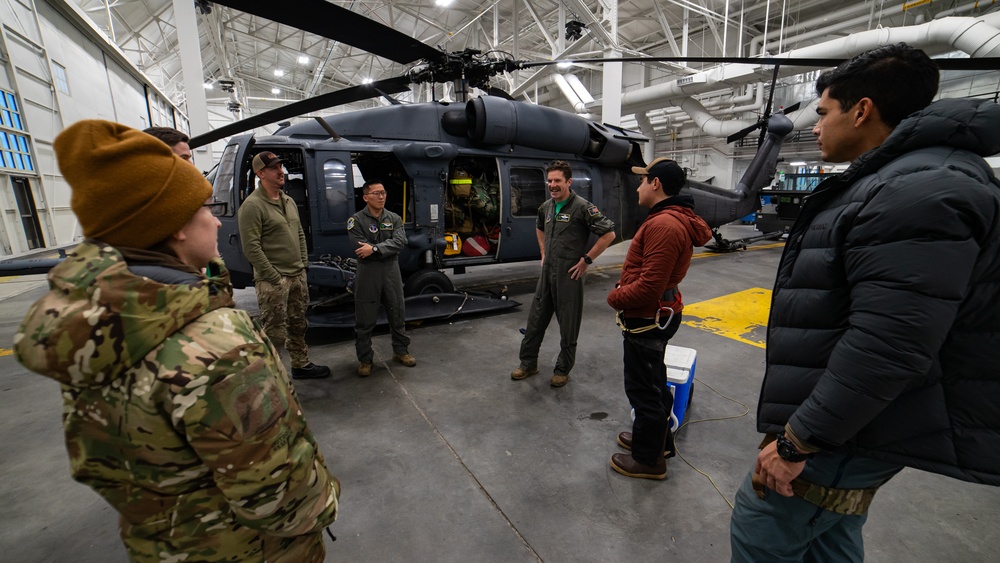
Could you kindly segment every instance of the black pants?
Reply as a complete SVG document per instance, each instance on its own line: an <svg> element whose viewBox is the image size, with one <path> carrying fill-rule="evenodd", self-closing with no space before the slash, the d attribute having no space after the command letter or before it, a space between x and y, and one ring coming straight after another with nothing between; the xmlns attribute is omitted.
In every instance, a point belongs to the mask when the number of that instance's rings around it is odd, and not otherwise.
<svg viewBox="0 0 1000 563"><path fill-rule="evenodd" d="M681 315L676 314L665 330L653 330L638 334L624 333L624 383L626 395L635 413L632 431L632 457L640 463L651 466L657 464L665 449L673 451L673 441L669 426L669 419L673 403L672 395L666 386L666 367L664 363L664 354L667 343L680 327Z"/></svg>

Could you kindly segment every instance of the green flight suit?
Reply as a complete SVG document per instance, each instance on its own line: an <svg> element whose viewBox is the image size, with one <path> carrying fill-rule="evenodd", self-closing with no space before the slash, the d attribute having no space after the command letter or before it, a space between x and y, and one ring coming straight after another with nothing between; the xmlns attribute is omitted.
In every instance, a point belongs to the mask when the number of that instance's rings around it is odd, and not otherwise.
<svg viewBox="0 0 1000 563"><path fill-rule="evenodd" d="M539 351L546 330L554 313L560 326L560 351L553 373L567 376L575 364L576 346L582 319L583 299L583 278L572 280L569 271L588 250L587 244L592 233L599 236L614 230L614 223L602 214L595 205L571 192L560 212L555 213L555 201L549 198L538 209L536 228L544 233L544 262L530 310L525 334L521 344L519 356L522 367L532 369L537 367Z"/></svg>
<svg viewBox="0 0 1000 563"><path fill-rule="evenodd" d="M398 263L398 254L408 241L399 215L384 209L379 217L373 217L367 206L350 218L347 225L349 235L353 248L357 248L359 243L372 244L378 251L367 258L359 258L354 285L354 293L356 310L355 335L357 357L360 363L373 363L371 336L376 324L379 306L384 306L391 331L393 352L397 354L407 354L410 340L405 333L405 320L403 286Z"/></svg>

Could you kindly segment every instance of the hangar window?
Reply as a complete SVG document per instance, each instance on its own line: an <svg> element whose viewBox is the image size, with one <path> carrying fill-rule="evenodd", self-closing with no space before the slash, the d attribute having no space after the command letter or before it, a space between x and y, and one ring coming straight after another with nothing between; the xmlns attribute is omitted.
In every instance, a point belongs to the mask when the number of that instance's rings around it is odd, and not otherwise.
<svg viewBox="0 0 1000 563"><path fill-rule="evenodd" d="M53 60L52 63L54 81L57 90L65 94L70 94L67 76L66 73L66 68Z"/></svg>
<svg viewBox="0 0 1000 563"><path fill-rule="evenodd" d="M0 166L17 170L34 171L35 167L31 156L30 141L26 135L19 134L18 131L26 131L23 123L16 99L13 93L0 89Z"/></svg>

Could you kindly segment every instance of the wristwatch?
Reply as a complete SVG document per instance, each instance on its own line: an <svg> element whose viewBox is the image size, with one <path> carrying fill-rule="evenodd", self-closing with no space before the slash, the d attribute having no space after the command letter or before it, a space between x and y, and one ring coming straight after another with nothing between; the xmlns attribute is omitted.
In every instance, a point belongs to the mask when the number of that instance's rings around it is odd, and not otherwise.
<svg viewBox="0 0 1000 563"><path fill-rule="evenodd" d="M593 259L589 257L590 256L586 254L582 256L582 257L584 261L587 265L589 265L593 264Z"/></svg>
<svg viewBox="0 0 1000 563"><path fill-rule="evenodd" d="M776 443L777 451L779 455L783 460L794 463L803 462L813 457L813 453L799 453L796 445L788 438L784 434L780 434L777 438Z"/></svg>
<svg viewBox="0 0 1000 563"><path fill-rule="evenodd" d="M373 244L374 245L371 245L373 254L379 254L380 252L377 246Z"/></svg>

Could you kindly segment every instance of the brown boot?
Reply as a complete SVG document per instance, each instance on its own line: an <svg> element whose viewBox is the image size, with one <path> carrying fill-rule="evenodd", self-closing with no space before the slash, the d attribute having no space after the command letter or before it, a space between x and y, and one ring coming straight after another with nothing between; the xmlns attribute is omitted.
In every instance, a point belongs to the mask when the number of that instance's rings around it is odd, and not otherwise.
<svg viewBox="0 0 1000 563"><path fill-rule="evenodd" d="M554 374L550 381L550 386L554 388L562 387L568 383L569 379L569 374Z"/></svg>
<svg viewBox="0 0 1000 563"><path fill-rule="evenodd" d="M527 368L520 366L510 373L512 380L520 380L524 379L528 377L539 373L538 367L532 368Z"/></svg>
<svg viewBox="0 0 1000 563"><path fill-rule="evenodd" d="M357 370L358 377L367 377L371 375L373 368L373 364L369 363L361 362Z"/></svg>
<svg viewBox="0 0 1000 563"><path fill-rule="evenodd" d="M613 454L611 457L611 467L617 472L628 477L661 480L666 479L666 463L664 459L660 458L655 466L648 466L637 461L629 454Z"/></svg>
<svg viewBox="0 0 1000 563"><path fill-rule="evenodd" d="M627 450L632 450L632 432L620 432L617 437L617 441L618 445ZM675 453L668 449L665 449L663 453L664 458L669 458L674 457Z"/></svg>
<svg viewBox="0 0 1000 563"><path fill-rule="evenodd" d="M400 354L395 354L394 352L392 360L403 365L407 367L412 367L416 365L416 361L414 357L408 353Z"/></svg>

